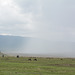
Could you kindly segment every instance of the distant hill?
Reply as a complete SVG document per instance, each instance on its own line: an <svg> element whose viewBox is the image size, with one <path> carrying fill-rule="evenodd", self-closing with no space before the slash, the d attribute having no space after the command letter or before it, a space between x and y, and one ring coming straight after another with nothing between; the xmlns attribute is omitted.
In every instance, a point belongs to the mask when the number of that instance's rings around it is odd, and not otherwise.
<svg viewBox="0 0 75 75"><path fill-rule="evenodd" d="M35 54L47 54L49 57L50 55L57 56L64 56L73 57L71 56L75 57L75 42L66 42L62 41L64 42L58 41L51 41L35 38L27 37L13 36L4 36L0 35L0 50L3 54L4 52L7 53L5 52L10 53L20 53Z"/></svg>
<svg viewBox="0 0 75 75"><path fill-rule="evenodd" d="M26 37L14 36L6 36L0 35L0 51L6 52L4 51L8 52L6 51L10 52L17 51L20 49L21 49L26 46L26 45L31 38L30 37Z"/></svg>

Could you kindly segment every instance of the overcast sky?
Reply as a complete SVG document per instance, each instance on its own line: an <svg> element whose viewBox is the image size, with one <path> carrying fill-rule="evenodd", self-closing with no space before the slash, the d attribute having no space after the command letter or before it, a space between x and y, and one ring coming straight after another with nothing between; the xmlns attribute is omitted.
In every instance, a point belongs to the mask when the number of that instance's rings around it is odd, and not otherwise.
<svg viewBox="0 0 75 75"><path fill-rule="evenodd" d="M33 37L41 38L43 39L55 41L75 41L75 0L0 0L0 35L14 35L18 36Z"/></svg>

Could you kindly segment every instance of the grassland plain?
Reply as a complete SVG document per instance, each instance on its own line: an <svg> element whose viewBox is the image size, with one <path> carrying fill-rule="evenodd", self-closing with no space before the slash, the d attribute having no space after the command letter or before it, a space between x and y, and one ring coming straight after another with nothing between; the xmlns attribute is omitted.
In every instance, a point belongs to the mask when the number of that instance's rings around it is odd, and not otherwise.
<svg viewBox="0 0 75 75"><path fill-rule="evenodd" d="M14 57L3 57L5 58L0 57L0 75L74 75L75 73L75 59L73 58L48 58L38 57L40 58L36 57L37 61L33 60L36 58L32 57L22 57L18 58ZM30 59L32 60L27 60Z"/></svg>

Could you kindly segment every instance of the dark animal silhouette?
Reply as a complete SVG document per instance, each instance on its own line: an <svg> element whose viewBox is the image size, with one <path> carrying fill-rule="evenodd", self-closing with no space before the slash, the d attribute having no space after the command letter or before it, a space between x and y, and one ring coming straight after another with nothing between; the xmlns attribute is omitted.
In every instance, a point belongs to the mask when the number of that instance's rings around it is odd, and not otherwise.
<svg viewBox="0 0 75 75"><path fill-rule="evenodd" d="M59 60L64 60L62 58Z"/></svg>
<svg viewBox="0 0 75 75"><path fill-rule="evenodd" d="M19 55L17 55L17 58L19 58Z"/></svg>
<svg viewBox="0 0 75 75"><path fill-rule="evenodd" d="M30 57L28 60L31 61Z"/></svg>
<svg viewBox="0 0 75 75"><path fill-rule="evenodd" d="M34 59L34 61L37 61L37 59Z"/></svg>
<svg viewBox="0 0 75 75"><path fill-rule="evenodd" d="M4 57L4 55L1 56Z"/></svg>

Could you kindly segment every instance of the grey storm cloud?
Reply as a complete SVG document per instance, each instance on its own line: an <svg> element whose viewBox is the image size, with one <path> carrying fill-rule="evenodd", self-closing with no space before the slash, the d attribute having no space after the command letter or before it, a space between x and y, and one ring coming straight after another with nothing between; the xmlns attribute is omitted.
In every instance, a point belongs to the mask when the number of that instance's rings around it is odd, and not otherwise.
<svg viewBox="0 0 75 75"><path fill-rule="evenodd" d="M75 16L74 13L75 13L74 9L75 7L74 2L75 4L74 0L70 1L72 0L67 1L69 0L43 0L42 3L42 9L41 13L42 11L42 16L40 16L40 19L38 16L38 22L37 22L39 26L41 32L40 36L42 33L42 37L45 37L44 35L46 35L46 38L48 37L48 39L54 40L58 40L67 41L65 40L69 41L73 41L74 39L73 38L75 34L74 35L75 31L75 24L74 26L75 22L74 20Z"/></svg>
<svg viewBox="0 0 75 75"><path fill-rule="evenodd" d="M0 34L6 33L4 34L9 34L16 35L18 34L20 36L24 35L28 36L37 37L50 40L56 40L54 41L58 40L65 41L67 40L68 41L73 41L75 36L75 23L74 18L75 20L75 14L74 16L75 12L74 10L75 8L75 1L73 0L1 0L0 5L0 31L1 29Z"/></svg>
<svg viewBox="0 0 75 75"><path fill-rule="evenodd" d="M32 15L29 13L22 14L21 12L21 8L12 0L1 0L0 5L0 12L1 10L0 15L0 34L5 34L10 35L8 34L14 35L18 35L16 34L20 35L20 36L25 34L26 33L30 33L32 28L31 27L30 25L32 24L32 20L30 19L32 19Z"/></svg>

